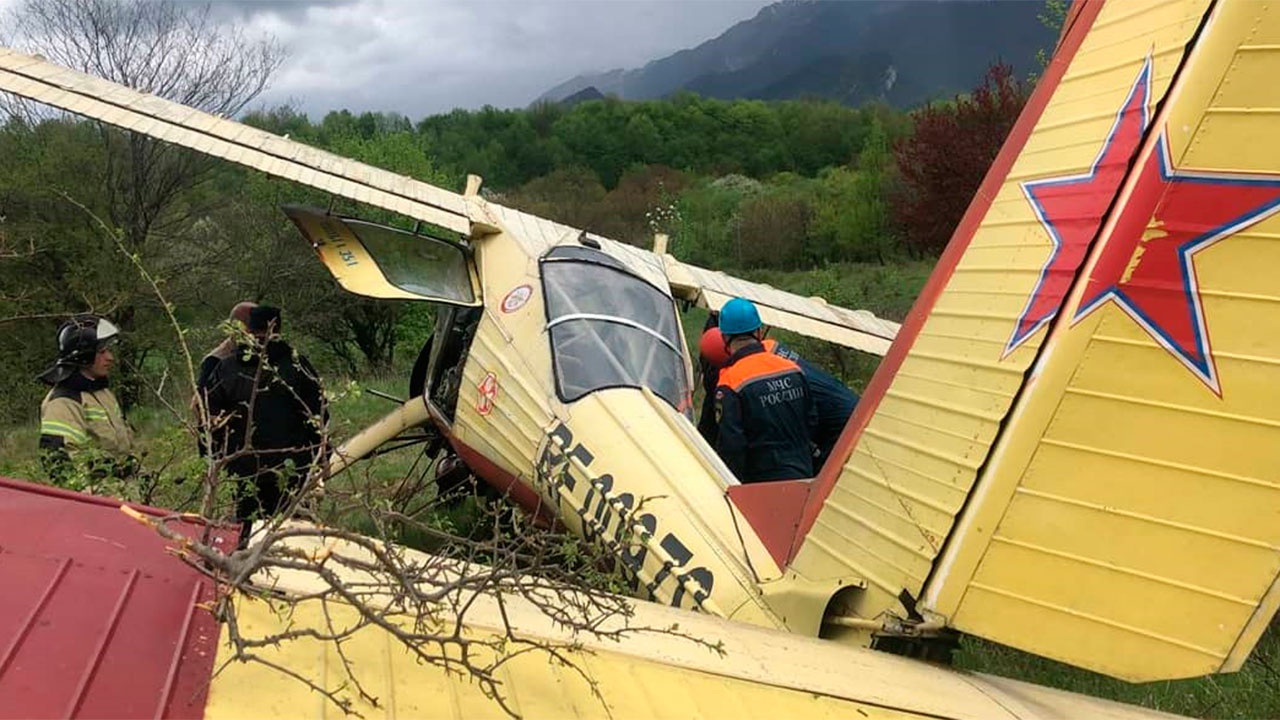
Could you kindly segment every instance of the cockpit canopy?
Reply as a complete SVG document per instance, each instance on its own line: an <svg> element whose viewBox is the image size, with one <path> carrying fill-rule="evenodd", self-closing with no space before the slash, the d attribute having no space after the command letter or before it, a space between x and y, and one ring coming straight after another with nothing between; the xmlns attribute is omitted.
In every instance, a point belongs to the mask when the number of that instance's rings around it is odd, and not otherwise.
<svg viewBox="0 0 1280 720"><path fill-rule="evenodd" d="M683 413L691 413L690 386L683 351L680 325L673 299L664 291L644 281L607 253L586 247L562 246L551 249L542 259L541 273L546 303L557 392L562 401L573 402L597 390L616 387L645 387Z"/></svg>

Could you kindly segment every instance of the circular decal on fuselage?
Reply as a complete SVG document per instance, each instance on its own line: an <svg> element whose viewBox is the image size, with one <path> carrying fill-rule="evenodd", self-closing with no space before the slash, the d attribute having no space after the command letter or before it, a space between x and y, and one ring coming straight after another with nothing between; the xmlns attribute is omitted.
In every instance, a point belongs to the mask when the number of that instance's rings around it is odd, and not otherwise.
<svg viewBox="0 0 1280 720"><path fill-rule="evenodd" d="M530 298L532 294L532 290L531 286L527 284L523 284L512 289L504 298L501 304L501 308L504 313L512 313L524 306Z"/></svg>

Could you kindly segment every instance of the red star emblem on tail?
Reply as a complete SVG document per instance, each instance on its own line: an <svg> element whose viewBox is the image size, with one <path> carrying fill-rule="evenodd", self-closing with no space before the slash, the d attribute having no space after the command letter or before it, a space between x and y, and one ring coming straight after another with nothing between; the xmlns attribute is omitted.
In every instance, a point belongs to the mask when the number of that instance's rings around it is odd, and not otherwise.
<svg viewBox="0 0 1280 720"><path fill-rule="evenodd" d="M1118 113L1108 136L1088 172L1078 175L1054 177L1023 182L1020 186L1053 244L1050 253L1041 270L1035 287L1020 315L1003 353L1005 357L1032 336L1057 314L1116 194L1140 145L1148 123L1148 108L1150 104L1152 64L1148 57Z"/></svg>
<svg viewBox="0 0 1280 720"><path fill-rule="evenodd" d="M1113 235L1101 251L1088 279L1076 321L1110 301L1114 302L1159 343L1220 396L1222 392L1210 346L1200 287L1194 262L1196 256L1214 244L1280 211L1280 176L1191 170L1173 168L1166 131L1161 132L1153 152L1144 160L1132 192L1117 218Z"/></svg>

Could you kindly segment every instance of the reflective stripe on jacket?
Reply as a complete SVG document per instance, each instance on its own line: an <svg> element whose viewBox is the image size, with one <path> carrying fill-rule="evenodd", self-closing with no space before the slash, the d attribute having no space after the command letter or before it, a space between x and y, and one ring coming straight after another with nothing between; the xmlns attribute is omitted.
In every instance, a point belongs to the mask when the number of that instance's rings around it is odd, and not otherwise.
<svg viewBox="0 0 1280 720"><path fill-rule="evenodd" d="M92 380L77 372L54 386L41 404L41 427L39 445L42 465L50 478L56 482L66 480L73 471L73 458L85 451L90 461L96 468L92 473L104 473L123 478L136 472L136 460L132 457L133 441L132 432L124 419L119 403L107 386L105 379ZM107 458L95 458L90 449L103 451Z"/></svg>
<svg viewBox="0 0 1280 720"><path fill-rule="evenodd" d="M41 412L41 435L61 439L61 444L69 448L95 446L114 455L126 455L132 450L133 444L132 432L126 423L118 402L113 393L105 386L77 390L74 386L66 387L62 383L49 392L42 403Z"/></svg>

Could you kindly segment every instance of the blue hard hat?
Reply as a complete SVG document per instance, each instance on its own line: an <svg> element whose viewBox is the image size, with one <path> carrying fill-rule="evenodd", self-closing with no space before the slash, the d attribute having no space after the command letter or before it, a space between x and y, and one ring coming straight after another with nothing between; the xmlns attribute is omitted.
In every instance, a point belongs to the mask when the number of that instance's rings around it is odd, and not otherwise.
<svg viewBox="0 0 1280 720"><path fill-rule="evenodd" d="M724 336L748 334L758 329L762 325L758 311L753 303L743 298L733 298L724 304L720 311L719 320L719 329Z"/></svg>

